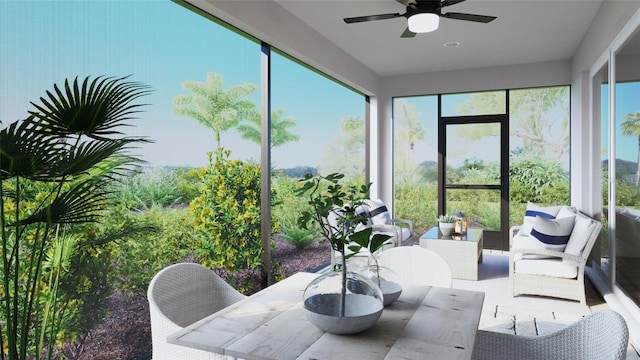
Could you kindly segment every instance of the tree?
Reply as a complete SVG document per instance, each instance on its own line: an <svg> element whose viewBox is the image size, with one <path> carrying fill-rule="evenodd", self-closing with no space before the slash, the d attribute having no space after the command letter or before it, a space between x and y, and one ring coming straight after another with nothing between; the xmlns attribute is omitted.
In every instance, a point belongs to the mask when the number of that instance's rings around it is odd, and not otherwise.
<svg viewBox="0 0 640 360"><path fill-rule="evenodd" d="M404 100L399 100L395 103L394 120L394 124L396 135L396 173L395 177L398 183L415 183L421 180L416 168L419 165L414 163L414 154L416 142L423 140L426 132L423 125L419 120L419 116L415 107L415 105Z"/></svg>
<svg viewBox="0 0 640 360"><path fill-rule="evenodd" d="M547 157L551 156L557 160L561 159L569 149L569 114L568 87L562 86L517 90L509 91L509 107L511 122L511 135L521 138L523 142L523 153ZM458 111L463 114L504 114L504 92L472 93L471 99L458 107ZM475 139L487 136L500 136L496 133L490 133L490 129L480 126L469 125L461 128L459 135L469 139Z"/></svg>
<svg viewBox="0 0 640 360"><path fill-rule="evenodd" d="M624 135L637 136L638 140L638 147L637 168L635 176L635 186L638 187L640 182L640 112L633 112L625 115L624 120L621 125L622 129Z"/></svg>
<svg viewBox="0 0 640 360"><path fill-rule="evenodd" d="M343 173L348 179L352 179L357 176L363 176L365 167L365 142L364 119L358 116L350 116L341 119L340 126L341 133L331 141L322 160L321 171L326 174L331 173Z"/></svg>
<svg viewBox="0 0 640 360"><path fill-rule="evenodd" d="M406 144L407 158L410 163L412 160L416 142L423 139L425 135L425 130L421 122L420 123L418 114L414 104L411 104L403 100L400 100L396 102L397 111L394 111L395 115L395 124L397 131L397 141Z"/></svg>
<svg viewBox="0 0 640 360"><path fill-rule="evenodd" d="M280 109L276 109L271 112L271 147L275 147L280 146L288 142L299 141L299 136L288 131L288 129L294 127L297 123L296 119L292 118L283 118L284 110ZM241 138L250 140L260 146L261 140L261 120L260 113L255 112L255 114L247 119L247 123L238 125L237 129L241 134Z"/></svg>
<svg viewBox="0 0 640 360"><path fill-rule="evenodd" d="M243 120L249 119L257 111L255 103L245 97L257 90L257 86L250 83L233 86L225 90L222 75L209 71L206 82L184 81L181 86L191 94L180 94L174 100L174 113L191 118L214 131L217 148L221 148L221 134L235 127Z"/></svg>

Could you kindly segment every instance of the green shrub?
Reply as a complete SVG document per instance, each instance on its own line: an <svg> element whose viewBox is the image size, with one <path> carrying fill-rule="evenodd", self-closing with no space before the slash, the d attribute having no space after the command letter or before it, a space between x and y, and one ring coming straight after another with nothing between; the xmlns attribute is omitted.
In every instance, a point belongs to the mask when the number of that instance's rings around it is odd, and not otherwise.
<svg viewBox="0 0 640 360"><path fill-rule="evenodd" d="M473 207L473 213L467 215L467 217L476 221L485 229L488 230L496 231L500 230L500 202L487 203L489 202L478 202Z"/></svg>
<svg viewBox="0 0 640 360"><path fill-rule="evenodd" d="M63 227L54 227L45 246L38 284L39 289L33 311L39 314L41 321L31 326L34 336L28 344L28 352L34 352L38 343L40 349L45 345L49 354L58 354L62 343L75 341L80 336L94 329L106 316L105 300L111 293L112 289L107 279L107 275L111 270L110 244L95 241L95 236L91 236L94 225L81 225L76 224ZM23 180L22 184L27 191L22 193L21 210L22 216L33 213L37 206L37 200L45 197L51 190L50 184L31 182ZM31 244L24 242L16 245L22 258L21 264L27 263L27 255ZM6 198L4 210L15 211L15 203ZM26 238L34 238L38 230L32 228L25 231ZM25 268L20 274L18 282L23 282L27 272ZM6 181L4 190L12 191L14 185ZM4 307L0 311L0 318L4 319ZM21 295L18 301L27 301ZM12 228L8 227L5 231L11 232Z"/></svg>
<svg viewBox="0 0 640 360"><path fill-rule="evenodd" d="M569 180L561 166L561 164L555 161L538 157L517 157L511 161L509 170L510 192L510 201L523 203L532 202L542 204L569 204Z"/></svg>
<svg viewBox="0 0 640 360"><path fill-rule="evenodd" d="M201 180L199 178L198 173L199 173L198 169L190 168L177 168L173 170L175 174L179 193L181 194L182 203L187 205L191 203L194 199L200 195L202 184Z"/></svg>
<svg viewBox="0 0 640 360"><path fill-rule="evenodd" d="M274 176L272 180L272 187L276 190L277 200L272 208L272 216L278 224L281 230L280 233L282 237L297 248L301 249L309 245L316 239L320 241L324 241L317 223L310 224L309 229L301 229L297 223L297 219L300 213L306 210L310 212L311 208L305 198L294 194L294 190L299 186L299 180L282 175L279 176Z"/></svg>
<svg viewBox="0 0 640 360"><path fill-rule="evenodd" d="M414 221L414 234L418 236L425 232L430 228L437 225L436 220L438 215L437 206L437 184L420 183L413 185L408 185L396 186L395 193L395 217Z"/></svg>
<svg viewBox="0 0 640 360"><path fill-rule="evenodd" d="M134 224L139 227L144 227L150 230L121 237L113 250L113 258L114 268L111 274L111 282L117 290L126 295L144 295L150 281L156 273L166 266L183 261L190 258L197 242L197 237L193 228L193 215L186 209L165 209L155 206L148 210L141 213L129 211L124 205L114 208L104 219L103 226L117 231L125 225L130 226Z"/></svg>
<svg viewBox="0 0 640 360"><path fill-rule="evenodd" d="M509 226L520 225L523 223L523 219L526 211L526 203L510 201L510 205L509 214L509 219L510 223Z"/></svg>
<svg viewBox="0 0 640 360"><path fill-rule="evenodd" d="M90 226L86 229L78 232L76 236L78 240L71 251L67 271L63 269L59 283L60 285L55 296L48 298L49 302L59 308L59 317L54 320L59 328L57 339L58 344L74 342L83 344L92 330L103 321L107 314L106 300L113 293L113 287L109 280L109 275L113 270L111 252L114 244L109 242L102 244L100 238L91 236L94 227ZM46 278L51 279L51 270ZM60 347L60 351L64 352L64 348Z"/></svg>
<svg viewBox="0 0 640 360"><path fill-rule="evenodd" d="M638 208L640 205L640 193L637 188L631 183L627 181L622 180L618 180L616 183L616 207L627 207Z"/></svg>
<svg viewBox="0 0 640 360"><path fill-rule="evenodd" d="M168 207L183 204L188 204L193 195L192 190L189 186L184 175L184 171L178 172L162 167L157 167L143 172L140 168L124 176L120 180L120 185L115 188L116 197L122 202L126 204L128 208L140 210L148 209L154 206ZM178 174L183 176L179 178Z"/></svg>
<svg viewBox="0 0 640 360"><path fill-rule="evenodd" d="M300 250L311 244L315 240L318 235L316 230L310 229L303 229L296 226L292 227L283 228L282 235L289 243L293 245Z"/></svg>
<svg viewBox="0 0 640 360"><path fill-rule="evenodd" d="M201 194L190 204L190 209L194 216L194 227L198 235L199 241L195 251L202 264L208 267L232 272L244 269L254 269L261 266L261 257L262 249L261 245L260 194L260 167L252 164L246 164L238 160L229 160L230 150L218 149L215 153L215 161L212 153L209 153L209 166L202 169L199 175L203 183ZM272 232L277 232L277 223L272 220Z"/></svg>

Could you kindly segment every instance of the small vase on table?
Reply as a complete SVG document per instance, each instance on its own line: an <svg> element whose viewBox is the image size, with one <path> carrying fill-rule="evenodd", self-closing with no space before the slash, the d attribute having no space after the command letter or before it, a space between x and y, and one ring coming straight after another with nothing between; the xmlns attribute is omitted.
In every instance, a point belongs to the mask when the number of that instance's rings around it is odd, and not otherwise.
<svg viewBox="0 0 640 360"><path fill-rule="evenodd" d="M455 227L455 222L456 220L454 216L447 214L443 215L440 215L438 218L439 229L443 236L449 236L452 234Z"/></svg>

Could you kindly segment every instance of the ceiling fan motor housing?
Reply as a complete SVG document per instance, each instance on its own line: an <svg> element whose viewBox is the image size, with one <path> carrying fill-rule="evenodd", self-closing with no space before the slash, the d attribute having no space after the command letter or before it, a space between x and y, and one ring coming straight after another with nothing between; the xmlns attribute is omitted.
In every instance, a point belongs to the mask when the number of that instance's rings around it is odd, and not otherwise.
<svg viewBox="0 0 640 360"><path fill-rule="evenodd" d="M415 2L408 2L406 12L404 15L407 19L413 15L423 13L433 13L440 16L443 14L441 13L442 3L438 0L418 0Z"/></svg>

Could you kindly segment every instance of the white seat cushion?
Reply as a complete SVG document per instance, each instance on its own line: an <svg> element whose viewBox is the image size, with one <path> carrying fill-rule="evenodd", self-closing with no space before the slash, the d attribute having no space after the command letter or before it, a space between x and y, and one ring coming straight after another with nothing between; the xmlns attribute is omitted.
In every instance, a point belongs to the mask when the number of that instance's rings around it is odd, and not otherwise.
<svg viewBox="0 0 640 360"><path fill-rule="evenodd" d="M563 262L561 258L551 258L549 259L523 259L515 261L515 266L514 270L516 273L525 274L541 275L554 277L567 278L576 278L578 267L574 265Z"/></svg>
<svg viewBox="0 0 640 360"><path fill-rule="evenodd" d="M544 250L545 248L541 242L531 236L516 234L513 239L511 247L513 249L537 249ZM549 256L529 254L519 253L516 256L516 260L523 259L534 259L549 258Z"/></svg>

